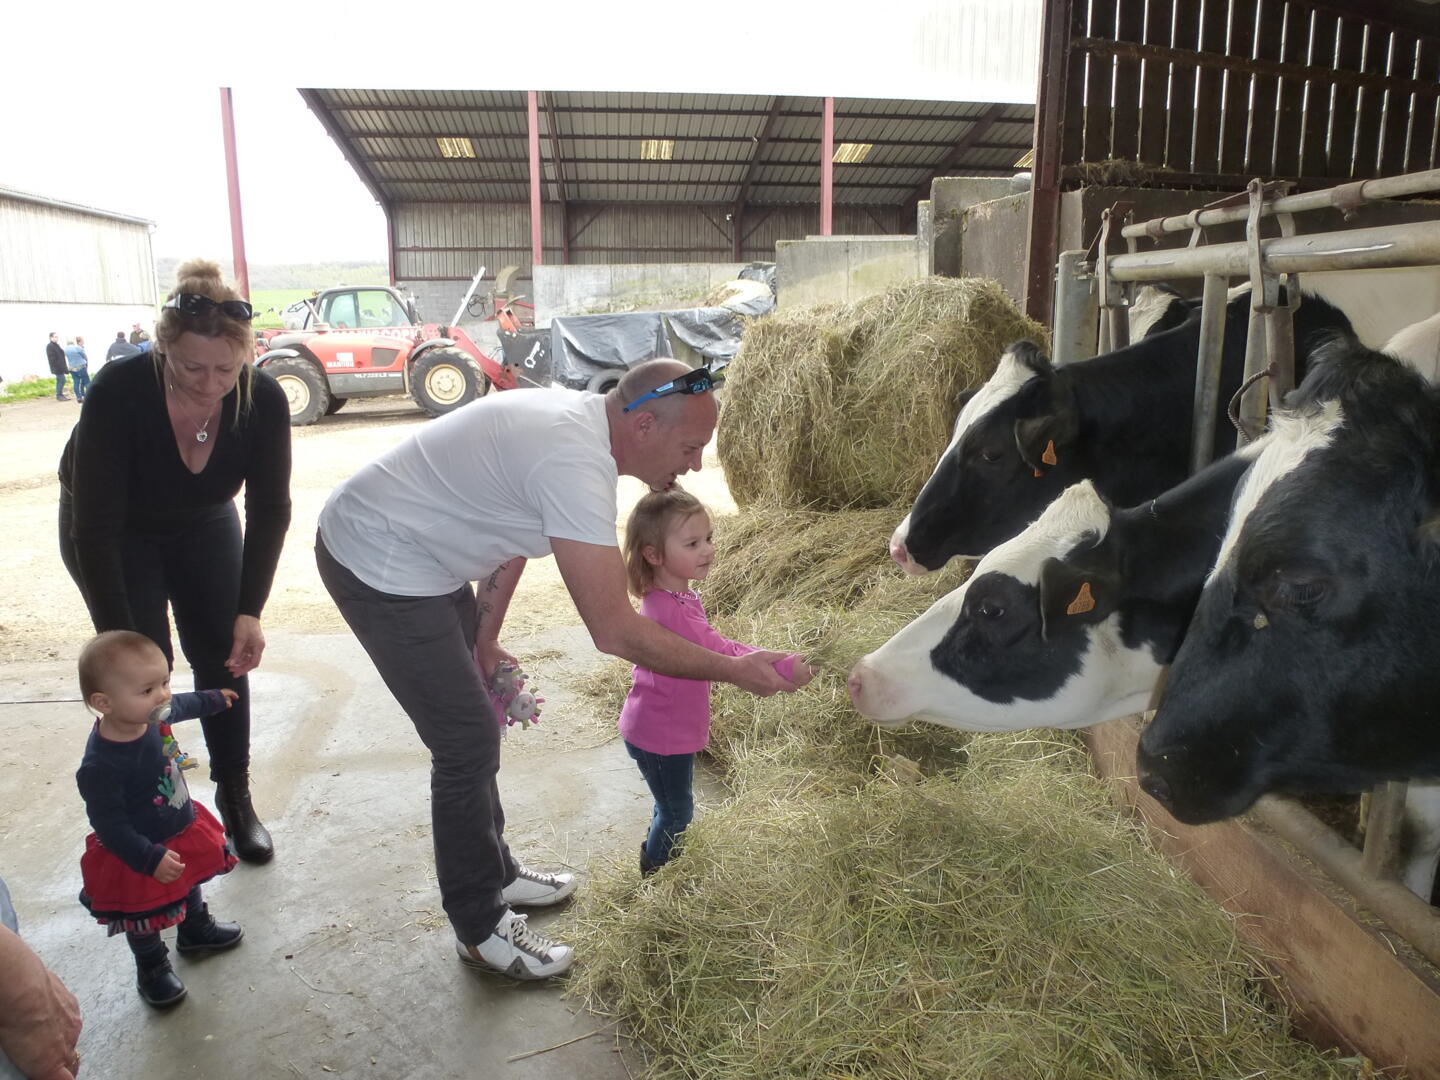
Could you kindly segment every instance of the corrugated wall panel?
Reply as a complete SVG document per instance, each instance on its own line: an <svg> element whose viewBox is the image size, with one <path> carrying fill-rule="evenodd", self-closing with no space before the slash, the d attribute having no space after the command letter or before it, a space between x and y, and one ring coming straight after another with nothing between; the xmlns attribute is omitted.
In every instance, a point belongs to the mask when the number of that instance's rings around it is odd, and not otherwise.
<svg viewBox="0 0 1440 1080"><path fill-rule="evenodd" d="M149 226L0 197L0 301L21 302L153 305L157 300Z"/></svg>
<svg viewBox="0 0 1440 1080"><path fill-rule="evenodd" d="M483 263L490 278L503 265L518 265L527 277L530 267L529 206L517 203L506 205L461 204L403 205L396 211L397 279L402 282L433 280L468 280ZM728 262L733 258L733 223L727 206L580 205L570 207L571 265L660 262ZM801 238L819 232L818 207L750 207L742 223L742 260L772 260L776 240ZM836 234L861 235L894 234L900 229L899 210L891 204L862 209L854 205L835 208L834 225ZM561 262L560 208L547 203L543 212L546 263Z"/></svg>

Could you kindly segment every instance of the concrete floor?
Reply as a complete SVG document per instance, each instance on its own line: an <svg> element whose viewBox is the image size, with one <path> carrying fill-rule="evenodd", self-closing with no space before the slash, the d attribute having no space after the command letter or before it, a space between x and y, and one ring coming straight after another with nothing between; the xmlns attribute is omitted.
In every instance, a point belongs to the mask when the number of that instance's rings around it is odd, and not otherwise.
<svg viewBox="0 0 1440 1080"><path fill-rule="evenodd" d="M92 922L75 899L87 822L73 779L89 726L80 704L5 705L0 714L7 752L0 768L0 869L16 900L23 936L80 999L84 1076L121 1080L362 1077L389 1080L456 1078L625 1078L640 1065L606 1023L563 994L564 982L525 984L469 971L457 961L434 882L428 804L428 755L355 641L347 635L296 635L274 631L262 669L254 676L254 799L277 844L277 859L264 868L243 865L205 890L215 913L244 925L247 937L236 951L176 965L190 992L185 1003L159 1014L138 999L129 950ZM512 850L534 866L583 872L596 860L631 860L649 818L649 795L612 728L566 690L563 676L600 661L583 630L568 628L505 644L514 652L542 651L552 657L530 675L548 701L541 726L508 735L500 777ZM76 698L73 662L69 659L7 667L4 700ZM213 807L213 790L202 768L189 775L195 797ZM538 928L564 929L564 912L531 914ZM205 761L197 725L181 745Z"/></svg>

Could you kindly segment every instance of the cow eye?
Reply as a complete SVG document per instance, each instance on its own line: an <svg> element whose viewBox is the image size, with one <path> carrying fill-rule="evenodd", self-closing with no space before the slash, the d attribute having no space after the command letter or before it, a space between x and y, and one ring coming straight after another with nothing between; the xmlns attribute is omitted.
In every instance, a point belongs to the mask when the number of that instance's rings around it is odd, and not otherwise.
<svg viewBox="0 0 1440 1080"><path fill-rule="evenodd" d="M1280 610L1303 610L1311 608L1324 598L1328 590L1328 583L1325 578L1313 577L1289 577L1282 571L1277 571L1270 587L1267 591L1266 602L1269 607Z"/></svg>
<svg viewBox="0 0 1440 1080"><path fill-rule="evenodd" d="M990 619L998 619L1004 616L1005 610L1003 606L997 603L990 601L982 601L977 608L977 615L983 618Z"/></svg>
<svg viewBox="0 0 1440 1080"><path fill-rule="evenodd" d="M998 462L1001 458L1001 453L998 449L991 447L986 447L981 450L979 455L982 461L986 463L993 463Z"/></svg>

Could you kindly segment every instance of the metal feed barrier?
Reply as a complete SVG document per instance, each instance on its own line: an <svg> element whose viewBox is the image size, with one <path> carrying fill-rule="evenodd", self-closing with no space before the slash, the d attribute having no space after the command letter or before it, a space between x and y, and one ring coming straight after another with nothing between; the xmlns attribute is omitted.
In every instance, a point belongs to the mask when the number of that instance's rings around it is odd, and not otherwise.
<svg viewBox="0 0 1440 1080"><path fill-rule="evenodd" d="M1251 285L1251 328L1237 418L1242 440L1254 439L1263 429L1268 406L1278 404L1295 383L1291 315L1299 294L1299 275L1305 272L1440 265L1440 221L1295 235L1292 214L1330 207L1349 213L1368 201L1440 191L1440 168L1294 195L1284 193L1289 185L1252 180L1246 192L1187 214L1113 227L1122 214L1120 208L1105 213L1093 259L1088 252L1062 252L1057 272L1054 337L1057 364L1128 344L1128 284L1198 277L1203 279L1199 361L1196 375L1192 472L1212 460L1229 277L1246 277ZM1396 872L1407 784L1393 781L1372 792L1363 851L1357 849L1293 800L1267 795L1255 806L1254 817L1305 854L1430 961L1440 966L1440 913L1399 883ZM1245 241L1211 245L1204 243L1205 227L1244 221ZM1136 241L1189 231L1187 247L1138 253ZM1262 219L1275 217L1281 235L1267 238L1260 236ZM1127 242L1125 252L1110 253L1117 232ZM1101 315L1098 343L1092 329L1097 300ZM1279 302L1280 285L1286 285L1287 304ZM1268 379L1268 394L1257 384Z"/></svg>

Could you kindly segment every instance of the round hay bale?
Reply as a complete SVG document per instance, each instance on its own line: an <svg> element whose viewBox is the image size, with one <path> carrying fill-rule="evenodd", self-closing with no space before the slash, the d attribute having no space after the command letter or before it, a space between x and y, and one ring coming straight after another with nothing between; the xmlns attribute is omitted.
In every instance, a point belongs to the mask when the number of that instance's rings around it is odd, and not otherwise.
<svg viewBox="0 0 1440 1080"><path fill-rule="evenodd" d="M987 380L1005 347L1021 337L1044 342L1044 329L1017 312L998 284L983 278L926 278L847 305L826 305L778 311L748 327L740 352L728 369L716 445L731 493L739 506L776 505L799 509L864 509L904 505L912 502L947 442L954 422L958 394Z"/></svg>

